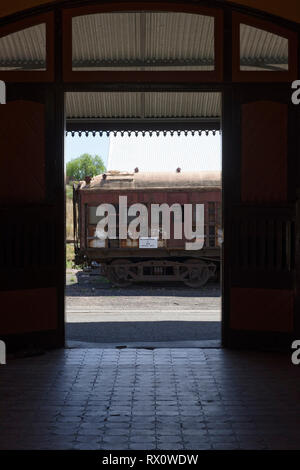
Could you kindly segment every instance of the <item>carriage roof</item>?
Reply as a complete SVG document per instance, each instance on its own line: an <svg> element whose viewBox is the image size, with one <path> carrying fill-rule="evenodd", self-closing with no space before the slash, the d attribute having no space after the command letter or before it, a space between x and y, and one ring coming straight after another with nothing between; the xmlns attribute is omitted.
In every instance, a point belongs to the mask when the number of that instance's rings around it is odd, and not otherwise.
<svg viewBox="0 0 300 470"><path fill-rule="evenodd" d="M221 188L221 176L220 172L203 171L195 172L140 172L132 173L113 171L105 172L105 176L99 175L93 177L89 183L84 181L80 182L79 189L86 191L126 190L161 189L194 189L209 190Z"/></svg>

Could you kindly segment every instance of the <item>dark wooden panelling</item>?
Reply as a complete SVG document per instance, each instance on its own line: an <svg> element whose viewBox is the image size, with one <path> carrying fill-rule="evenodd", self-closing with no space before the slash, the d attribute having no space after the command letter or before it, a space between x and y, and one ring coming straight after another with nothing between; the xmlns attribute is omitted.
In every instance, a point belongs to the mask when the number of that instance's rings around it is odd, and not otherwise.
<svg viewBox="0 0 300 470"><path fill-rule="evenodd" d="M0 203L2 207L18 203L22 204L31 203L40 203L44 201L45 195L45 109L43 104L25 101L16 101L0 106L0 135L1 147L0 170L1 177L0 192Z"/></svg>
<svg viewBox="0 0 300 470"><path fill-rule="evenodd" d="M294 290L237 288L231 288L231 307L230 324L231 328L238 330L244 330L276 332L291 332L293 328L294 302Z"/></svg>
<svg viewBox="0 0 300 470"><path fill-rule="evenodd" d="M275 311L274 321L266 301L260 296L260 292L275 292L274 298L281 296L280 291L287 291L294 300L296 279L295 258L296 218L295 191L295 164L297 156L297 147L295 143L295 111L290 103L290 86L286 84L246 84L235 85L231 98L231 110L229 90L223 95L229 99L224 105L226 118L222 121L223 141L224 224L224 285L223 344L230 347L281 347L288 348L295 332L296 302L284 301L280 305L281 313ZM248 311L248 299L258 300ZM248 295L235 295L247 288ZM232 321L234 315L234 328Z"/></svg>
<svg viewBox="0 0 300 470"><path fill-rule="evenodd" d="M287 282L290 286L293 280L295 267L294 259L295 255L295 231L296 211L294 206L278 207L236 206L232 216L231 237L232 250L231 267L231 277L233 285L255 285L255 284L267 286L271 283L274 287L283 288Z"/></svg>
<svg viewBox="0 0 300 470"><path fill-rule="evenodd" d="M58 282L60 272L64 272L63 240L63 221L58 220L57 186L58 158L63 168L62 154L55 144L55 133L54 126L57 121L57 116L55 112L52 88L45 85L34 86L30 84L9 84L7 88L7 104L0 107L1 124L0 128L1 144L1 155L0 166L2 178L0 189L0 293L2 317L0 327L1 339L5 340L9 351L29 346L42 345L46 348L64 345L63 330L58 322L64 320L64 309L58 310L63 304L63 282ZM63 197L60 206L63 213ZM59 133L63 141L63 132Z"/></svg>
<svg viewBox="0 0 300 470"><path fill-rule="evenodd" d="M57 256L57 251L56 234L57 226L54 207L47 206L25 207L14 207L4 209L0 209L0 291L5 289L28 288L54 286L56 282Z"/></svg>
<svg viewBox="0 0 300 470"><path fill-rule="evenodd" d="M10 291L0 291L0 298L1 310L2 312L0 330L1 338L5 335L14 334L19 334L29 332L53 330L57 328L57 297L56 288L41 288L39 289L18 290Z"/></svg>
<svg viewBox="0 0 300 470"><path fill-rule="evenodd" d="M241 197L243 202L256 202L260 203L285 201L287 197L287 126L288 106L285 104L267 101L259 101L242 105L242 163L241 186Z"/></svg>

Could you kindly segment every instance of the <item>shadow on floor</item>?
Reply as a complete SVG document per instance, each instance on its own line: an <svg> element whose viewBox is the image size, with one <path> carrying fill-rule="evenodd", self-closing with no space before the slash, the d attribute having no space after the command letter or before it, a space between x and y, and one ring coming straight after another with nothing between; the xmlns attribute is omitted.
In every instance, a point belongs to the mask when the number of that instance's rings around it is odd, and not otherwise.
<svg viewBox="0 0 300 470"><path fill-rule="evenodd" d="M181 341L220 340L221 334L221 322L204 322L182 321L178 322L174 321L162 321L158 322L99 322L77 323L66 323L66 335L67 341L77 341L97 343L134 342L158 342Z"/></svg>
<svg viewBox="0 0 300 470"><path fill-rule="evenodd" d="M70 284L66 286L66 296L72 297L89 296L111 296L120 297L124 296L129 297L142 296L171 297L175 296L195 298L202 297L220 297L221 295L219 284L214 283L208 284L202 288L196 289L189 288L180 284L176 285L174 284L170 285L161 283L157 285L153 284L150 287L149 284L137 284L124 288L120 288L112 286L110 284L93 281L89 279L85 282Z"/></svg>

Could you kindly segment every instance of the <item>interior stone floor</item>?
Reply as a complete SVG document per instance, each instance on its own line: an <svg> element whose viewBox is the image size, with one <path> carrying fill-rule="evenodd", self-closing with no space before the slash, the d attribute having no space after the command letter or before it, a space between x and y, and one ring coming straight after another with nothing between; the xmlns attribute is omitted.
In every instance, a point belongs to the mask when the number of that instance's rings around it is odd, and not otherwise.
<svg viewBox="0 0 300 470"><path fill-rule="evenodd" d="M242 352L217 349L93 349L56 350L37 357L8 360L8 364L0 367L0 449L9 449L185 449L300 449L300 368L291 364L290 356L276 353L256 352Z"/></svg>

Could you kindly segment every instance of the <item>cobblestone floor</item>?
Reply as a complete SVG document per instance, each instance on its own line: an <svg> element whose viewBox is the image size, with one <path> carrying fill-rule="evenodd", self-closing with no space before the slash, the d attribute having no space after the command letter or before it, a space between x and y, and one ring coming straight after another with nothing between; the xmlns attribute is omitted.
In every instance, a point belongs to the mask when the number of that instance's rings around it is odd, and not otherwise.
<svg viewBox="0 0 300 470"><path fill-rule="evenodd" d="M7 365L0 367L0 449L226 449L300 449L300 367L291 365L290 356L272 353L236 352L218 349L158 349L154 350L136 349L73 349L50 352L39 357L10 360Z"/></svg>

